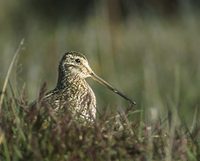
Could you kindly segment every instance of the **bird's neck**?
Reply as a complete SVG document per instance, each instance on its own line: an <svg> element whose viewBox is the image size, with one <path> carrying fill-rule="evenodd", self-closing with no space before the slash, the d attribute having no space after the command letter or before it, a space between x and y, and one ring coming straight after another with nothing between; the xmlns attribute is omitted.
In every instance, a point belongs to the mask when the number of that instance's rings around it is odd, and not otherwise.
<svg viewBox="0 0 200 161"><path fill-rule="evenodd" d="M59 72L58 81L57 79L57 84L56 88L59 89L64 89L70 87L68 86L73 86L77 84L84 84L86 83L85 79L81 78L79 75L68 72L66 73Z"/></svg>

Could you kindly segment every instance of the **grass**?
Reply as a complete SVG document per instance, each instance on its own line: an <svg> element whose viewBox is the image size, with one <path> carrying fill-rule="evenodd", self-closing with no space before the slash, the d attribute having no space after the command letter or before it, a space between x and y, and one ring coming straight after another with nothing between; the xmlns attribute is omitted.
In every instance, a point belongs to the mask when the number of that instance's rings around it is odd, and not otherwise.
<svg viewBox="0 0 200 161"><path fill-rule="evenodd" d="M87 22L79 26L68 24L62 22L55 27L50 27L33 18L27 19L24 33L20 34L10 26L4 26L4 31L0 31L1 35L0 40L0 70L1 98L4 97L1 105L0 128L0 160L12 161L25 160L111 160L171 161L185 160L198 161L200 157L200 127L199 120L200 78L199 49L200 39L198 33L200 28L199 15L194 13L180 15L170 19L165 19L153 16L132 16L126 22L113 25L104 11L99 9L96 14L88 18ZM55 87L57 67L61 55L67 50L75 50L85 53L94 71L106 80L123 91L137 102L137 108L126 111L128 104L119 97L106 90L95 82L88 80L97 96L98 109L100 113L95 123L89 126L73 121L69 113L56 118L52 117L50 108L42 104L40 100L46 89L40 89L42 82L47 81L49 89ZM11 73L6 76L12 57L21 36L25 38L24 49L14 63ZM38 92L38 106L33 109L29 107L29 103L37 97ZM120 112L120 116L115 117ZM45 120L49 120L47 125Z"/></svg>
<svg viewBox="0 0 200 161"><path fill-rule="evenodd" d="M1 94L0 101L0 112L1 110L1 109L3 102L4 97L8 82L10 76L13 66L14 63L18 55L19 54L23 44L24 40L23 38L22 40L19 45L19 46L15 53L10 65L5 79L3 87Z"/></svg>
<svg viewBox="0 0 200 161"><path fill-rule="evenodd" d="M35 107L31 108L28 102L26 94L22 90L18 97L16 97L11 83L6 93L3 92L1 96L6 96L2 100L1 118L0 127L1 125L0 136L0 154L1 160L59 160L143 160L183 160L197 160L200 156L199 134L200 130L197 118L198 114L198 110L196 107L195 115L193 119L193 127L189 128L185 122L180 120L176 107L172 102L171 106L175 108L173 109L168 108L168 114L165 119L151 120L151 123L147 123L142 111L137 112L134 108L127 111L122 110L117 116L115 111L102 111L97 120L92 124L81 124L73 119L68 112L67 112L60 116L54 118L51 112L51 108L41 102L42 98L46 92L45 87L41 88L37 102ZM20 52L21 44L17 50L17 54ZM11 73L12 68L10 68L7 74ZM8 82L9 76L7 76L5 82ZM140 115L140 119L137 119L136 115ZM4 92L6 88L6 86L4 82ZM14 62L14 58L11 64L11 66ZM152 110L152 114L156 112Z"/></svg>
<svg viewBox="0 0 200 161"><path fill-rule="evenodd" d="M136 120L131 120L131 115L134 116L136 114L134 110L130 110L122 115L116 117L116 113L103 112L93 124L81 124L73 119L68 112L67 112L60 116L52 117L51 108L41 102L43 96L45 92L45 88L41 88L37 104L34 108L30 108L26 96L23 92L19 98L16 98L7 96L6 95L1 113L1 121L0 146L1 150L0 152L1 160L77 160L153 160L192 160L197 161L200 156L199 141L198 143L200 128L196 125L192 131L183 123L177 124L177 116L173 114L165 119L161 119L153 124L147 125L142 119Z"/></svg>

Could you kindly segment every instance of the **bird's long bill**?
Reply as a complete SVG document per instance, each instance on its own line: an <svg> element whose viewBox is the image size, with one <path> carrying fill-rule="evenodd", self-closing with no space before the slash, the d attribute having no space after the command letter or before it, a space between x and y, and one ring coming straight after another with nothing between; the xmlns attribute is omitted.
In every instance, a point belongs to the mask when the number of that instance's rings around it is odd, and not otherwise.
<svg viewBox="0 0 200 161"><path fill-rule="evenodd" d="M111 85L101 78L94 73L91 73L91 77L95 80L101 84L105 86L109 89L115 93L119 95L130 102L131 104L135 105L136 103L137 102L133 101L126 96L122 93L113 87Z"/></svg>

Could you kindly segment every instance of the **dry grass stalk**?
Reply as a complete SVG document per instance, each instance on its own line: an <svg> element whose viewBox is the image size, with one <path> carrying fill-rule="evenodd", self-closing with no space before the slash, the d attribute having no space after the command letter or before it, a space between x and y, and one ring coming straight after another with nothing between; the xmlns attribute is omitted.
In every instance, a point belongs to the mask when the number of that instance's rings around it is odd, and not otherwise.
<svg viewBox="0 0 200 161"><path fill-rule="evenodd" d="M1 110L3 102L4 97L8 82L11 72L13 68L13 66L15 62L18 55L19 55L24 43L24 38L23 38L20 43L16 51L15 52L15 53L11 62L8 69L7 74L5 78L4 84L3 85L2 92L0 98L0 112L1 114Z"/></svg>

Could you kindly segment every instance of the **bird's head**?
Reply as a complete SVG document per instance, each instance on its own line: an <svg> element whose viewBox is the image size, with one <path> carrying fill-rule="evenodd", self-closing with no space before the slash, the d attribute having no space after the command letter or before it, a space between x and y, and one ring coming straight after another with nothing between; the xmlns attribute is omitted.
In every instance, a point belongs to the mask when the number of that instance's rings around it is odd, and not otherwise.
<svg viewBox="0 0 200 161"><path fill-rule="evenodd" d="M71 51L66 53L65 53L61 60L59 68L60 72L65 72L62 74L69 74L80 77L80 78L84 79L91 76L91 72L92 74L93 72L89 65L88 61L84 55L78 52Z"/></svg>

